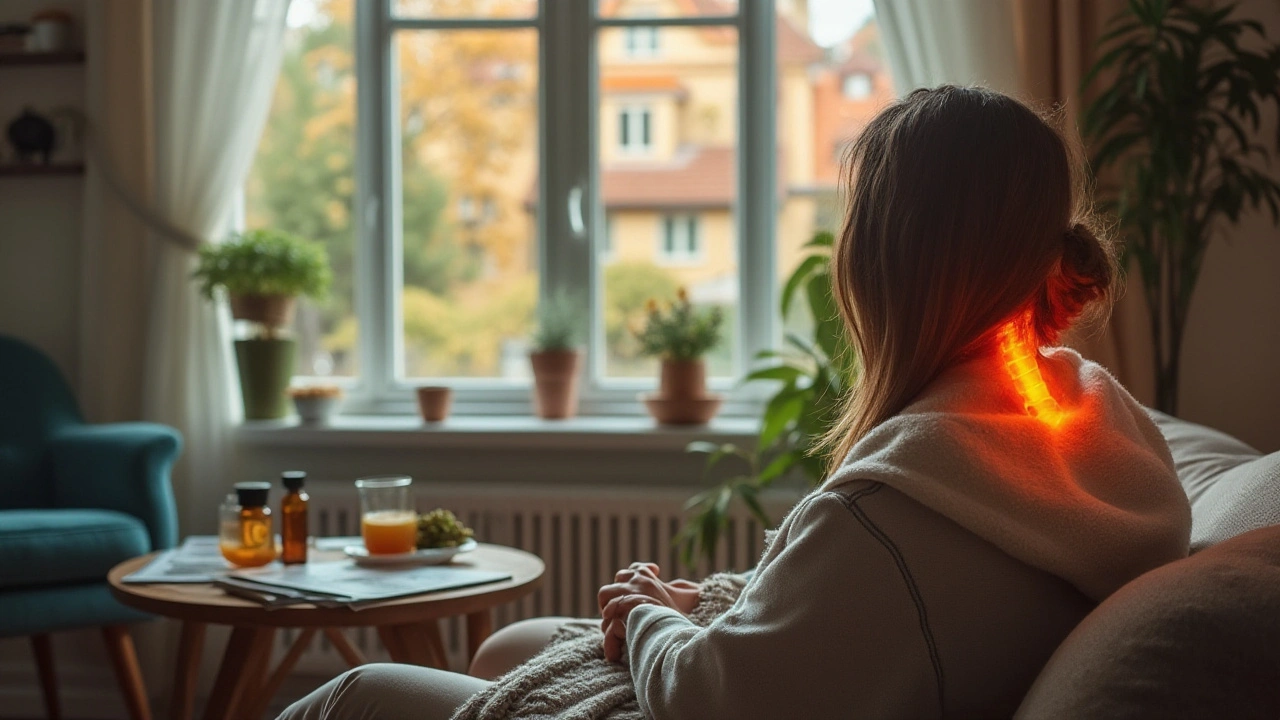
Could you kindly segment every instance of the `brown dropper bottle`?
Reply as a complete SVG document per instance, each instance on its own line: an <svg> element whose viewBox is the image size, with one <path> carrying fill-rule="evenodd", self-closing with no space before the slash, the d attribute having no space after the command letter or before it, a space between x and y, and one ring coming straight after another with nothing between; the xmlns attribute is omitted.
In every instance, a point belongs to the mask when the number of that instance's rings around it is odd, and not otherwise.
<svg viewBox="0 0 1280 720"><path fill-rule="evenodd" d="M281 561L285 564L305 563L307 559L308 531L308 520L307 516L309 495L302 489L307 475L304 471L287 471L282 474L282 482L288 492L283 498L281 504L282 550Z"/></svg>

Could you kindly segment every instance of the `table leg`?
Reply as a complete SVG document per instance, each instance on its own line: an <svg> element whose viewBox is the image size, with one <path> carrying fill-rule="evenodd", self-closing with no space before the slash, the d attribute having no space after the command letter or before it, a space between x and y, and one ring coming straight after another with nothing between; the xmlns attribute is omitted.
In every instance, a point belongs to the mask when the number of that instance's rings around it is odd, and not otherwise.
<svg viewBox="0 0 1280 720"><path fill-rule="evenodd" d="M474 658L479 647L489 636L492 632L492 618L491 611L485 610L467 615L467 661L469 665Z"/></svg>
<svg viewBox="0 0 1280 720"><path fill-rule="evenodd" d="M274 628L236 626L233 630L227 645L204 716L205 720L249 720L240 710L246 699L251 699L261 684L260 676L268 661L275 632Z"/></svg>
<svg viewBox="0 0 1280 720"><path fill-rule="evenodd" d="M433 666L443 669L448 669L448 655L443 642L439 622L440 621L432 619L423 624L422 628L422 632L425 636L428 648L434 656L436 664Z"/></svg>
<svg viewBox="0 0 1280 720"><path fill-rule="evenodd" d="M401 634L403 626L390 626L378 626L377 632L392 661L398 663L412 663Z"/></svg>
<svg viewBox="0 0 1280 720"><path fill-rule="evenodd" d="M206 628L206 623L188 621L182 623L170 710L171 720L190 720L193 712L194 698Z"/></svg>
<svg viewBox="0 0 1280 720"><path fill-rule="evenodd" d="M291 671L301 655L308 647L319 630L315 627L304 629L295 640L286 654L266 681L256 692L254 696L241 705L244 717L249 718L261 718L271 700L275 695L283 681ZM268 669L264 664L263 671Z"/></svg>
<svg viewBox="0 0 1280 720"><path fill-rule="evenodd" d="M351 644L339 627L326 627L323 632L331 644L349 666L353 668L363 665L368 662L360 651Z"/></svg>

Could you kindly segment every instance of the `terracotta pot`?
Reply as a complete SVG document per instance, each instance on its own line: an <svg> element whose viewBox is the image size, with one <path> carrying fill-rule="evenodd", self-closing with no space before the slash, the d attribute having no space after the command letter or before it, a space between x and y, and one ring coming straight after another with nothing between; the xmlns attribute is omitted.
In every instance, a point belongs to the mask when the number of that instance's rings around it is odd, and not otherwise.
<svg viewBox="0 0 1280 720"><path fill-rule="evenodd" d="M450 388L441 386L426 386L417 388L417 397L420 414L425 422L441 422L447 418L451 408L452 392Z"/></svg>
<svg viewBox="0 0 1280 720"><path fill-rule="evenodd" d="M285 328L292 323L296 305L295 297L286 295L236 294L229 297L230 308L234 319L255 322L273 328Z"/></svg>
<svg viewBox="0 0 1280 720"><path fill-rule="evenodd" d="M690 360L665 360L661 362L660 378L658 396L667 399L700 398L706 396L706 378L705 363L702 359Z"/></svg>
<svg viewBox="0 0 1280 720"><path fill-rule="evenodd" d="M562 419L576 416L578 409L578 371L580 363L580 353L575 350L552 350L529 353L535 380L535 411L539 417L546 419Z"/></svg>
<svg viewBox="0 0 1280 720"><path fill-rule="evenodd" d="M702 359L692 360L662 360L658 393L640 395L651 415L658 423L678 425L705 424L715 416L723 400L722 396L707 393L705 363Z"/></svg>

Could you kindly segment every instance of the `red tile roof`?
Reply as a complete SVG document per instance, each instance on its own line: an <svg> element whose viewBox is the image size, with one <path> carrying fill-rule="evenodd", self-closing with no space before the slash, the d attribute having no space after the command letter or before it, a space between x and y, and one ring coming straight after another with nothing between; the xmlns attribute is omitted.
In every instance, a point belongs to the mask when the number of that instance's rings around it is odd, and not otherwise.
<svg viewBox="0 0 1280 720"><path fill-rule="evenodd" d="M621 93L667 93L684 94L686 90L677 77L670 75L631 76L617 75L609 75L601 78L601 88L604 92Z"/></svg>
<svg viewBox="0 0 1280 720"><path fill-rule="evenodd" d="M671 162L654 164L636 162L606 166L601 175L601 190L605 207L611 209L690 208L730 207L737 195L737 179L734 147L689 147L681 149ZM778 159L778 193L781 198L785 192L784 164Z"/></svg>

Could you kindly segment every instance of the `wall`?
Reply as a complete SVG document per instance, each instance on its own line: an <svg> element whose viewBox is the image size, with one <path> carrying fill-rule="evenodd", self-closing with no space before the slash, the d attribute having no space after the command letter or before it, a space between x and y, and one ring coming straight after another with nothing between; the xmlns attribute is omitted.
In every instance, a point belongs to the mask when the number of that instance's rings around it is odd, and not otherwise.
<svg viewBox="0 0 1280 720"><path fill-rule="evenodd" d="M27 341L49 354L68 378L74 378L77 370L77 317L84 176L55 176L51 177L0 177L0 334L12 335ZM85 99L85 67L80 65L0 68L0 126L5 128L26 106L47 117L50 112L67 106L83 110ZM45 0L7 0L0 4L0 22L25 21L36 11L49 5ZM57 4L72 13L83 27L84 5L79 0ZM0 148L0 162L8 162L12 151L5 137Z"/></svg>
<svg viewBox="0 0 1280 720"><path fill-rule="evenodd" d="M1280 335L1280 229L1273 225L1266 210L1243 217L1239 225L1215 242L1207 254L1189 316L1184 351L1179 414L1190 420L1211 425L1237 436L1265 452L1280 450ZM1244 0L1241 14L1260 19L1271 42L1280 37L1280 5L1273 0ZM1277 113L1273 106L1266 115L1257 141L1273 143L1276 137ZM1280 161L1272 159L1271 174L1280 174Z"/></svg>

